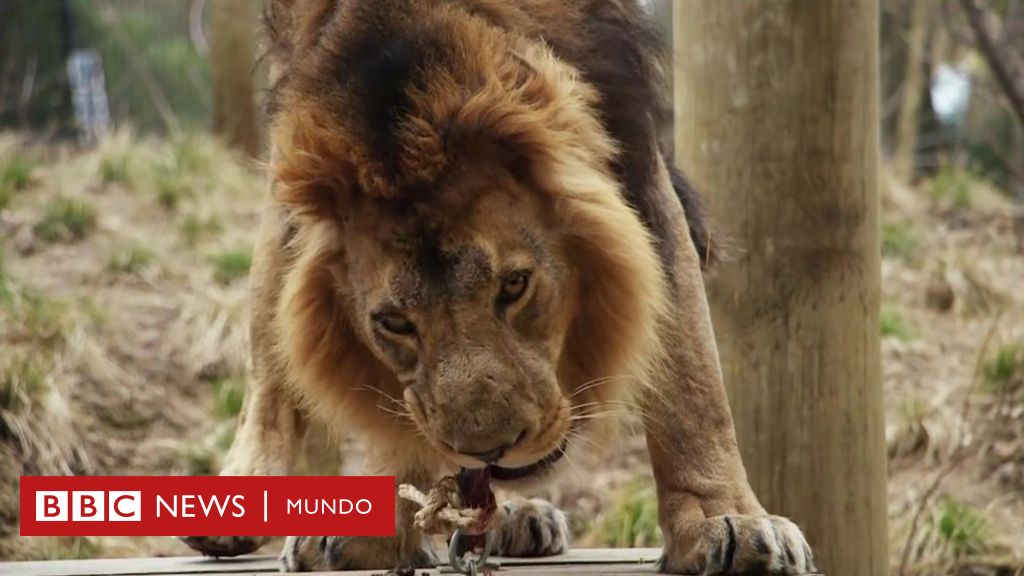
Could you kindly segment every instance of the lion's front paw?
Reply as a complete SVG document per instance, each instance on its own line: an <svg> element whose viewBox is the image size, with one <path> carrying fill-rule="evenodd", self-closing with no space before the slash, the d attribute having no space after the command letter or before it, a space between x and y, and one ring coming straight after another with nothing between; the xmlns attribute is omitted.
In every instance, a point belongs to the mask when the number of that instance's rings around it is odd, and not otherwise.
<svg viewBox="0 0 1024 576"><path fill-rule="evenodd" d="M235 557L255 552L271 538L257 537L233 536L229 537L213 536L191 537L181 537L180 540L191 548L207 556L221 558Z"/></svg>
<svg viewBox="0 0 1024 576"><path fill-rule="evenodd" d="M399 538L343 537L329 536L325 537L293 536L287 539L280 557L283 572L300 572L350 570L392 569L397 567L424 568L432 567L438 562L426 543L412 551L403 553Z"/></svg>
<svg viewBox="0 0 1024 576"><path fill-rule="evenodd" d="M570 547L571 535L565 513L546 501L538 499L516 500L503 504L503 517L498 527L495 555L513 557L536 557L557 555L566 552Z"/></svg>
<svg viewBox="0 0 1024 576"><path fill-rule="evenodd" d="M684 538L682 543L670 541L666 543L665 554L662 560L661 571L684 574L721 575L762 574L785 575L800 575L815 572L813 555L800 529L788 519L776 516L726 515L707 519L699 524L689 538Z"/></svg>

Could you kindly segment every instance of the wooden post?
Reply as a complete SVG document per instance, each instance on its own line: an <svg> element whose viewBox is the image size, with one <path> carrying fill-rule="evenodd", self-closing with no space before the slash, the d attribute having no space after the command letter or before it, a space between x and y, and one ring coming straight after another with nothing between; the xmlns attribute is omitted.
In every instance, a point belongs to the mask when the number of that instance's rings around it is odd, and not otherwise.
<svg viewBox="0 0 1024 576"><path fill-rule="evenodd" d="M231 146L251 156L257 156L261 149L259 124L260 120L256 103L255 76L256 35L257 21L256 12L258 4L255 0L216 0L209 3L211 31L211 43L210 50L213 78L214 114L214 130Z"/></svg>
<svg viewBox="0 0 1024 576"><path fill-rule="evenodd" d="M879 153L877 0L680 0L675 3L677 161L702 192L721 237L732 246L732 257L707 285L742 452L755 490L770 511L790 516L806 530L823 573L833 576L883 576L888 575L886 473L879 340L880 262L878 172Z"/></svg>

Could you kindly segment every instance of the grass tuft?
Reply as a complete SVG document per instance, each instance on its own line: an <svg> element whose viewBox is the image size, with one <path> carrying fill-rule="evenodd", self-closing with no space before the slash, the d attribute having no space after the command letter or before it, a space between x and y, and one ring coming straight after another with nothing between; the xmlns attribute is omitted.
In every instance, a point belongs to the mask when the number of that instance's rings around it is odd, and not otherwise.
<svg viewBox="0 0 1024 576"><path fill-rule="evenodd" d="M171 143L173 162L178 171L188 174L205 174L211 169L211 163L208 155L209 151L205 150L201 138L195 135L185 135L175 138Z"/></svg>
<svg viewBox="0 0 1024 576"><path fill-rule="evenodd" d="M118 247L112 253L108 262L107 269L114 273L134 275L140 274L152 266L155 260L155 254L145 246L133 245Z"/></svg>
<svg viewBox="0 0 1024 576"><path fill-rule="evenodd" d="M913 331L911 330L900 312L891 308L885 308L881 311L880 320L880 330L882 338L894 338L900 341L906 342L912 340L914 337Z"/></svg>
<svg viewBox="0 0 1024 576"><path fill-rule="evenodd" d="M65 303L48 299L33 294L23 295L24 303L22 322L26 329L34 336L42 340L61 340L70 328L70 313L68 307Z"/></svg>
<svg viewBox="0 0 1024 576"><path fill-rule="evenodd" d="M186 245L190 247L195 247L203 240L215 237L221 233L224 228L223 224L219 218L214 215L204 219L197 215L193 214L186 215L180 224L179 230Z"/></svg>
<svg viewBox="0 0 1024 576"><path fill-rule="evenodd" d="M954 208L963 209L970 209L973 204L972 188L976 183L974 177L968 172L953 166L948 165L942 167L935 177L932 184L932 194L935 200L942 203L950 203Z"/></svg>
<svg viewBox="0 0 1024 576"><path fill-rule="evenodd" d="M939 547L944 557L954 560L983 553L989 548L989 531L987 519L982 512L967 504L951 498L945 498L937 505L932 518L932 532L938 541Z"/></svg>
<svg viewBox="0 0 1024 576"><path fill-rule="evenodd" d="M41 359L30 355L18 354L5 361L0 367L0 412L19 413L39 402L42 397L49 389L47 377L48 371L47 367Z"/></svg>
<svg viewBox="0 0 1024 576"><path fill-rule="evenodd" d="M888 223L883 226L882 235L882 252L884 256L889 257L906 259L911 257L917 249L919 244L919 240L916 229L909 223Z"/></svg>
<svg viewBox="0 0 1024 576"><path fill-rule="evenodd" d="M98 168L100 181L105 185L120 185L126 187L131 187L134 181L130 157L126 154L108 152L101 157Z"/></svg>
<svg viewBox="0 0 1024 576"><path fill-rule="evenodd" d="M98 220L96 208L91 204L84 201L61 196L49 205L43 217L35 226L35 233L43 240L48 242L67 241L81 241L96 228Z"/></svg>
<svg viewBox="0 0 1024 576"><path fill-rule="evenodd" d="M10 316L10 325L16 327L20 337L39 341L46 344L59 343L63 341L66 335L72 329L73 319L70 310L66 303L45 298L30 291L15 286L5 281L0 287L3 291L0 295L0 309Z"/></svg>
<svg viewBox="0 0 1024 576"><path fill-rule="evenodd" d="M161 165L154 170L154 184L157 196L157 201L160 206L170 211L175 211L187 200L192 198L192 188L187 178L175 165Z"/></svg>
<svg viewBox="0 0 1024 576"><path fill-rule="evenodd" d="M244 383L238 379L230 378L218 380L214 382L215 395L215 412L218 417L225 419L232 419L237 417L241 412L244 400L245 392Z"/></svg>
<svg viewBox="0 0 1024 576"><path fill-rule="evenodd" d="M34 167L29 161L20 156L16 155L9 158L0 165L0 211L6 209L12 201L16 192L23 190L31 185Z"/></svg>
<svg viewBox="0 0 1024 576"><path fill-rule="evenodd" d="M141 184L144 177L148 176L151 160L149 143L139 137L130 130L119 130L105 136L99 143L98 149L99 159L97 170L97 177L104 186L117 185L129 190L133 190Z"/></svg>
<svg viewBox="0 0 1024 576"><path fill-rule="evenodd" d="M24 190L29 187L32 182L34 168L33 164L23 157L18 155L14 155L6 160L0 167L0 185L8 187L16 191Z"/></svg>
<svg viewBox="0 0 1024 576"><path fill-rule="evenodd" d="M1016 343L1002 346L991 359L987 361L983 369L985 380L991 390L999 392L1011 389L1016 381L1024 380L1024 343Z"/></svg>
<svg viewBox="0 0 1024 576"><path fill-rule="evenodd" d="M250 249L246 248L237 248L223 251L213 257L212 261L214 268L214 276L217 282L221 284L226 285L247 276L252 264L252 253Z"/></svg>
<svg viewBox="0 0 1024 576"><path fill-rule="evenodd" d="M653 547L660 546L663 540L658 522L658 513L657 500L654 488L649 482L636 481L621 490L610 507L601 513L595 528L587 537L597 545L615 547Z"/></svg>

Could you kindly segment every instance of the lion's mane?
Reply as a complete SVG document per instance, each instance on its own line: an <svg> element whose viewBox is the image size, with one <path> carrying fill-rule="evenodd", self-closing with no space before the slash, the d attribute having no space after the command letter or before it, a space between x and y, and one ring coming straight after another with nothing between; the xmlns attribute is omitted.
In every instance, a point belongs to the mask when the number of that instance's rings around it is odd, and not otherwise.
<svg viewBox="0 0 1024 576"><path fill-rule="evenodd" d="M485 146L498 149L514 175L548 196L571 247L582 281L559 370L560 381L572 391L599 377L634 375L585 391L588 401L607 401L622 395L659 357L658 320L666 313L666 263L673 257L658 233L666 225L649 199L661 158L656 139L658 124L665 119L654 35L644 26L642 11L629 1L474 0L278 0L268 15L272 77L272 124L275 200L287 213L297 231L289 241L294 258L286 272L276 316L282 352L306 405L328 417L342 409L346 417L371 428L389 421L376 396L359 392L368 385L398 398L402 393L346 322L345 288L328 270L346 249L338 237L352 203L368 200L432 208L432 185L459 159ZM689 227L699 246L703 246L704 226L695 218ZM692 196L683 195L684 206L693 206Z"/></svg>

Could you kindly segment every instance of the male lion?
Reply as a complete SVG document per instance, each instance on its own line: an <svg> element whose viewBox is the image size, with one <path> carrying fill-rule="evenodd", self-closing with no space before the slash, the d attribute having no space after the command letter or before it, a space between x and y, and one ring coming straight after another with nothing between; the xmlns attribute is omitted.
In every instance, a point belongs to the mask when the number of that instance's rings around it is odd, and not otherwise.
<svg viewBox="0 0 1024 576"><path fill-rule="evenodd" d="M677 573L738 574L754 570L793 575L813 569L812 554L794 523L766 513L748 485L724 389L702 281L702 259L710 253L695 197L658 148L656 132L668 118L661 94L656 38L634 0L271 0L268 15L272 77L272 196L266 210L252 276L253 376L225 475L288 474L309 418L366 437L371 471L423 487L458 468L489 468L495 482L513 485L548 474L600 417L626 400L642 407L666 545L661 569ZM286 571L429 564L422 537L411 527L412 505L399 501L396 538L293 537L281 555ZM563 552L569 544L564 515L542 500L518 500L504 504L496 554L543 555ZM193 546L213 556L253 552L264 540L240 537L188 539Z"/></svg>

